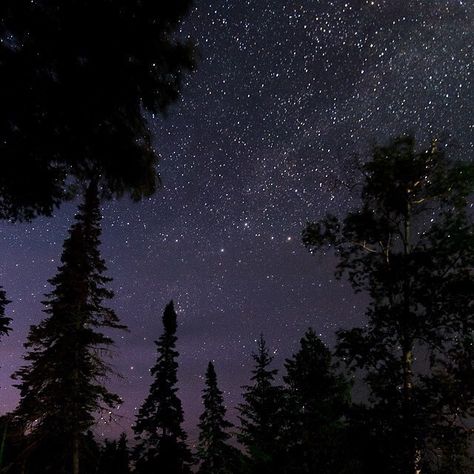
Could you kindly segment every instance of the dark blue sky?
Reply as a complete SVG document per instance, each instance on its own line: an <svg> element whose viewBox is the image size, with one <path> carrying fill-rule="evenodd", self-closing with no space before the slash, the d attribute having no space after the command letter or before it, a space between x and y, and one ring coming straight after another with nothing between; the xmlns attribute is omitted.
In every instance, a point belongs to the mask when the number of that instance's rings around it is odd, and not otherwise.
<svg viewBox="0 0 474 474"><path fill-rule="evenodd" d="M304 330L311 325L331 344L335 328L363 323L364 299L354 297L347 283L334 281L332 255L310 256L299 241L305 220L319 218L326 212L344 213L352 204L346 186L357 179L352 160L353 152L365 153L374 140L382 141L411 129L422 141L444 135L457 144L452 153L471 158L474 146L474 92L472 84L474 4L470 1L444 0L233 0L198 0L182 31L196 40L201 57L197 71L188 78L181 101L172 108L167 118L149 117L157 148L162 158L159 169L164 186L154 198L136 205L126 200L104 204L103 250L116 293L113 305L131 332L116 336L117 354L112 363L124 378L110 384L126 400L119 412L123 416L113 428L99 424L97 434L128 430L149 386L148 369L156 358L153 342L161 334L161 314L166 303L173 298L179 311L180 386L191 441L196 438L195 426L199 412L203 373L209 360L215 360L217 373L233 417L242 384L247 384L255 340L262 331L276 356L276 367L295 350ZM14 319L12 335L1 342L0 401L2 411L13 409L18 396L8 376L19 366L29 325L42 319L41 301L56 270L66 232L75 211L75 204L64 205L53 219L39 219L29 225L0 223L1 246L0 279L13 303L8 307Z"/></svg>

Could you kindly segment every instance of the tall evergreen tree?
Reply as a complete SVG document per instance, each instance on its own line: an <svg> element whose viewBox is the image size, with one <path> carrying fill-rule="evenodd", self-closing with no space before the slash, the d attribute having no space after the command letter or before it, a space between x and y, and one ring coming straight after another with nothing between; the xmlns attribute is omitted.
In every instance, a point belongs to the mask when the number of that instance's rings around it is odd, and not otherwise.
<svg viewBox="0 0 474 474"><path fill-rule="evenodd" d="M47 0L41 1L19 0L1 0L0 5L0 152L1 157L0 188L0 219L30 219L43 214L49 215L65 199L69 199L76 194L76 184L88 179L92 169L100 179L100 186L104 193L119 196L126 191L135 199L154 193L159 181L156 172L157 155L154 149L147 117L165 112L168 106L177 100L185 72L193 67L193 46L179 38L179 25L191 7L191 0L156 1L102 0Z"/></svg>
<svg viewBox="0 0 474 474"><path fill-rule="evenodd" d="M156 363L151 370L151 374L154 378L148 395L139 411L134 429L137 443L135 451L136 469L139 474L153 474L157 472L163 472L169 474L184 474L190 472L191 455L186 443L187 436L182 427L184 418L181 402L177 395L177 371L178 367L176 345L177 317L172 300L165 308L163 316L164 332L156 343L158 355Z"/></svg>
<svg viewBox="0 0 474 474"><path fill-rule="evenodd" d="M201 474L227 474L235 472L238 457L235 449L226 443L230 438L230 434L226 431L234 425L225 419L226 413L222 392L218 387L217 382L217 377L213 363L209 362L205 377L205 382L206 386L203 392L203 400L204 410L200 417L200 421L198 426L200 430L197 456L200 463L198 473Z"/></svg>
<svg viewBox="0 0 474 474"><path fill-rule="evenodd" d="M243 401L238 408L240 413L239 417L241 424L238 440L245 446L249 457L249 468L251 473L270 474L280 472L281 467L280 458L281 452L279 443L281 432L281 414L282 392L281 388L275 384L275 377L278 371L270 368L273 358L269 354L263 335L261 335L257 344L257 352L252 354L255 364L251 379L254 385L244 386Z"/></svg>
<svg viewBox="0 0 474 474"><path fill-rule="evenodd" d="M285 362L286 374L283 378L286 384L284 445L287 451L287 465L286 472L298 474L313 473L326 474L340 472L339 462L343 436L343 418L349 405L350 393L350 385L342 375L336 373L330 351L319 338L313 330L309 329L301 340L301 347L293 357Z"/></svg>
<svg viewBox="0 0 474 474"><path fill-rule="evenodd" d="M109 410L120 402L120 398L104 387L104 380L110 373L110 368L102 357L109 354L114 341L102 330L123 329L114 311L103 303L114 295L106 286L112 280L104 275L106 267L99 250L101 229L98 193L96 184L92 183L87 189L84 202L81 206L65 242L58 273L49 281L53 288L45 300L47 318L39 324L31 327L25 347L29 350L24 358L28 364L20 368L13 376L19 380L20 400L16 415L26 426L29 442L28 450L22 457L27 461L29 473L79 473L81 451L87 430L94 424L94 414L101 410Z"/></svg>
<svg viewBox="0 0 474 474"><path fill-rule="evenodd" d="M364 377L370 389L372 411L377 440L383 439L388 449L380 458L385 459L384 471L407 474L441 472L465 472L470 431L465 429L463 421L474 412L473 356L474 313L472 309L472 296L474 289L474 228L468 213L468 198L474 189L474 165L450 159L437 144L417 152L413 137L396 138L387 146L376 146L371 160L362 165L363 181L360 207L350 212L341 223L335 216L328 216L320 222L308 224L303 235L304 242L313 252L328 244L336 250L339 259L338 274L346 273L355 291L366 291L371 298L367 314L368 322L364 327L339 332L339 353L352 367L363 369Z"/></svg>

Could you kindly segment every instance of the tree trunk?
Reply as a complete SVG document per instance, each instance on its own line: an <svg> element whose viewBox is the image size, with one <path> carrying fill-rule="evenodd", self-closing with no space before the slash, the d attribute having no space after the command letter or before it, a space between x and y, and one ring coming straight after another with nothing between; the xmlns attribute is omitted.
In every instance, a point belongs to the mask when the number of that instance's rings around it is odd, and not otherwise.
<svg viewBox="0 0 474 474"><path fill-rule="evenodd" d="M411 294L409 274L408 268L405 268L403 287L403 300L402 331L401 338L402 342L403 392L402 396L404 429L404 459L403 474L421 474L421 470L419 470L419 463L420 453L416 445L416 437L414 427L414 411L412 395L413 391L413 362L414 358L413 349L413 339L414 335L412 330L413 324L411 320L414 316L411 312ZM404 250L405 264L406 266L411 252L411 211L410 192L408 189L406 208L406 213L404 223L404 235L403 242Z"/></svg>
<svg viewBox="0 0 474 474"><path fill-rule="evenodd" d="M72 446L72 474L79 474L79 435L76 431L73 435Z"/></svg>
<svg viewBox="0 0 474 474"><path fill-rule="evenodd" d="M404 349L403 354L403 419L404 425L403 429L404 433L403 440L403 453L404 459L403 474L422 474L418 469L418 464L417 460L419 456L416 445L414 429L412 392L413 386L413 374L412 370L413 358L413 353L411 349Z"/></svg>

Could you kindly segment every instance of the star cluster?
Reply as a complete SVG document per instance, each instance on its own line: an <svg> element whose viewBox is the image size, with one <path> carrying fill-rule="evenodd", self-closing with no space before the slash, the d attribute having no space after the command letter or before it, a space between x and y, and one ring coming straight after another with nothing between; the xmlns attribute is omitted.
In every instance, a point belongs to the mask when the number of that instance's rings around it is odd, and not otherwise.
<svg viewBox="0 0 474 474"><path fill-rule="evenodd" d="M164 185L154 197L137 205L125 200L103 203L103 251L116 294L113 304L131 332L117 336L115 367L124 377L110 383L125 400L115 426L102 421L96 429L98 434L128 430L150 384L148 370L155 358L154 340L160 335L162 309L173 298L179 311L180 384L191 440L195 440L203 373L208 361L213 359L232 416L243 384L247 384L256 337L263 331L279 365L295 350L304 330L311 325L330 344L338 327L362 323L365 297L355 297L346 283L333 280L334 261L331 255L311 257L301 245L300 233L305 222L330 212L341 214L350 208L353 198L345 185L357 179L353 166L353 153L365 154L374 141L412 130L423 141L437 135L455 143L454 151L462 158L472 157L474 138L472 73L474 34L474 3L455 0L249 0L199 1L180 32L196 40L200 55L199 66L184 85L182 100L171 109L167 118L148 117L157 150L162 158L159 169ZM1 342L0 402L4 411L14 408L18 395L8 376L19 366L28 327L42 318L41 301L58 264L61 246L76 207L70 203L62 207L53 219L39 219L31 224L0 224L1 253L0 280L13 303L8 307L14 320L14 333Z"/></svg>

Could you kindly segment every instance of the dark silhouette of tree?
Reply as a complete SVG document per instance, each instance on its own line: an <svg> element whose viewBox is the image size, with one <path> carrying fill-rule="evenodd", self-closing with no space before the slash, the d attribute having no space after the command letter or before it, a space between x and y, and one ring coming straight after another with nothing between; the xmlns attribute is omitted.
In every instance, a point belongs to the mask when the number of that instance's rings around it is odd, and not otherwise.
<svg viewBox="0 0 474 474"><path fill-rule="evenodd" d="M182 427L183 419L183 412L181 402L177 395L177 371L178 367L176 345L177 317L172 300L164 309L163 320L164 332L156 343L158 355L157 362L151 370L151 374L154 378L148 395L139 411L134 429L137 443L135 451L136 469L139 474L151 474L157 472L165 472L169 474L181 474L190 472L191 455L186 443L187 436Z"/></svg>
<svg viewBox="0 0 474 474"><path fill-rule="evenodd" d="M350 403L350 385L342 375L336 373L332 358L331 352L318 337L313 330L309 329L301 340L301 347L293 357L285 361L286 374L283 379L287 385L286 391L284 444L287 450L286 458L288 462L285 472L298 474L315 473L326 474L340 472L341 450L343 440L344 426L342 420Z"/></svg>
<svg viewBox="0 0 474 474"><path fill-rule="evenodd" d="M7 335L11 330L10 323L12 319L6 316L5 307L11 302L6 298L6 293L2 287L0 287L0 336Z"/></svg>
<svg viewBox="0 0 474 474"><path fill-rule="evenodd" d="M101 474L130 474L129 459L129 450L127 444L127 439L125 433L122 433L118 441L112 441L106 440L102 448L100 458L99 467L97 472Z"/></svg>
<svg viewBox="0 0 474 474"><path fill-rule="evenodd" d="M340 469L339 474L378 474L385 471L385 466L387 462L386 452L392 448L385 445L385 440L378 435L384 428L383 426L385 422L383 417L378 415L372 407L368 407L360 403L354 403L349 408L345 422L345 429L343 434L342 447L338 455L338 462Z"/></svg>
<svg viewBox="0 0 474 474"><path fill-rule="evenodd" d="M472 309L474 249L474 229L467 212L468 197L474 188L474 165L447 158L442 147L436 143L418 152L413 137L401 136L386 146L375 146L372 159L361 166L364 174L360 206L349 213L341 223L335 216L328 216L320 222L308 224L303 233L303 241L314 252L329 244L334 248L339 259L338 274L346 273L355 291L366 291L370 297L367 324L362 328L339 332L338 352L352 367L363 369L364 378L370 389L370 401L377 431L376 437L385 447L383 471L414 474L420 469L424 472L463 472L467 455L466 448L470 435L463 422L474 410L473 345L474 315Z"/></svg>
<svg viewBox="0 0 474 474"><path fill-rule="evenodd" d="M205 377L205 387L202 398L203 400L204 410L200 417L200 421L198 426L200 430L197 457L199 461L199 474L227 474L236 472L236 468L239 462L238 451L227 443L231 436L227 431L234 425L225 419L226 413L222 392L218 387L217 382L217 377L213 363L209 362Z"/></svg>
<svg viewBox="0 0 474 474"><path fill-rule="evenodd" d="M97 474L98 463L100 458L101 452L101 447L95 438L91 430L89 429L81 441L81 449L80 472L82 474ZM49 454L54 456L54 451Z"/></svg>
<svg viewBox="0 0 474 474"><path fill-rule="evenodd" d="M24 448L25 441L24 428L12 413L8 413L0 417L0 472L5 472L15 474L20 473L17 461Z"/></svg>
<svg viewBox="0 0 474 474"><path fill-rule="evenodd" d="M96 184L92 183L87 189L84 202L81 206L65 242L58 274L48 282L53 286L45 302L47 318L37 325L31 327L25 347L29 350L24 358L28 364L20 368L13 376L19 380L20 400L16 415L26 427L29 443L22 460L28 463L28 472L49 472L78 474L81 454L87 431L94 423L94 414L101 410L109 410L120 402L120 398L108 391L103 380L112 372L103 358L109 354L114 341L101 330L124 329L114 311L104 305L104 301L112 298L113 293L105 286L112 280L104 275L106 267L99 250L101 232L99 202Z"/></svg>
<svg viewBox="0 0 474 474"><path fill-rule="evenodd" d="M103 194L119 196L127 191L134 200L153 193L158 183L156 168L157 155L153 147L147 117L162 113L178 98L184 73L193 68L193 46L178 38L179 25L191 7L191 0L158 1L98 0L48 0L39 2L26 0L3 0L0 5L0 154L2 161L0 176L0 218L15 219L30 219L38 215L51 215L54 207L75 194L75 183L98 176Z"/></svg>
<svg viewBox="0 0 474 474"><path fill-rule="evenodd" d="M257 352L251 355L256 363L251 376L252 385L244 386L243 401L238 408L240 413L239 417L241 424L238 439L246 449L248 454L249 472L263 474L280 472L282 465L280 461L281 448L279 444L281 432L281 422L282 388L275 384L276 369L271 369L270 365L273 359L269 354L263 335L261 335L257 345Z"/></svg>
<svg viewBox="0 0 474 474"><path fill-rule="evenodd" d="M11 322L11 318L7 316L5 311L6 307L11 301L7 300L6 293L0 285L0 337L8 335L11 330L10 324Z"/></svg>

